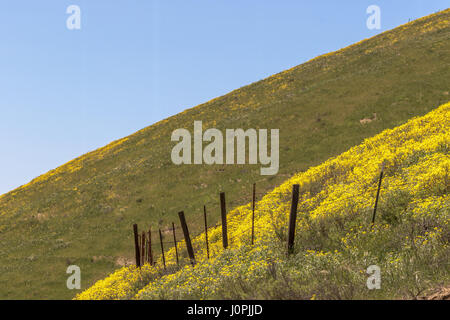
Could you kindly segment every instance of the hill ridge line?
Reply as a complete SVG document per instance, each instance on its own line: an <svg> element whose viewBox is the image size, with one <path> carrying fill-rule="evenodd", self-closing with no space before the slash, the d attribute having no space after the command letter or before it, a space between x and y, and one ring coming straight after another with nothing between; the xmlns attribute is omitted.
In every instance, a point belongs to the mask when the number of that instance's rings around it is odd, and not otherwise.
<svg viewBox="0 0 450 320"><path fill-rule="evenodd" d="M109 150L127 141L131 138L155 128L180 115L191 112L208 104L239 92L243 89L259 83L275 79L281 75L287 74L302 67L309 66L314 62L316 63L323 59L330 57L336 57L343 53L378 37L386 36L394 31L400 30L408 26L413 26L424 21L440 15L444 15L450 13L450 8L437 12L411 21L368 38L363 39L350 45L337 50L322 54L316 57L310 59L300 64L279 72L260 80L256 81L233 90L225 94L184 110L176 114L160 120L133 133L124 137L114 140L103 146L83 154L40 175L32 179L27 183L4 193L0 195L0 200L7 195L15 196L20 191L24 191L29 187L37 183L45 181L57 173L65 173L66 168L70 169L70 165L74 164L78 164L83 160L89 160L89 157L102 152L102 151Z"/></svg>

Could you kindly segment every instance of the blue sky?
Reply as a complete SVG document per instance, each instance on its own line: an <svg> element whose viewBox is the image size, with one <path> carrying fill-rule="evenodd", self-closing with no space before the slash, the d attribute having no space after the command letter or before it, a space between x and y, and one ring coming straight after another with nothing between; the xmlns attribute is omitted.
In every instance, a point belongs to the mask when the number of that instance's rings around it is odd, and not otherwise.
<svg viewBox="0 0 450 320"><path fill-rule="evenodd" d="M0 194L26 183L37 176L74 158L174 114L240 87L304 62L320 54L336 50L414 19L448 7L448 0L344 1L328 1L194 0L190 1L166 0L51 0L31 1L0 1ZM75 4L81 8L81 30L70 30L66 28L67 6ZM368 30L366 8L373 3L381 8L381 30Z"/></svg>

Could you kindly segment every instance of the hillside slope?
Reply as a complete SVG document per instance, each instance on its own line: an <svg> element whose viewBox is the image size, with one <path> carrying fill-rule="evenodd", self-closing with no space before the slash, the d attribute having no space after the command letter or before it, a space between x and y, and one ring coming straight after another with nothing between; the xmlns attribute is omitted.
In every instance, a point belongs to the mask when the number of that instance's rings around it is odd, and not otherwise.
<svg viewBox="0 0 450 320"><path fill-rule="evenodd" d="M392 130L387 130L342 154L291 178L267 194L256 206L255 220L256 240L255 245L250 245L250 234L252 210L250 204L236 208L229 213L229 233L232 245L225 251L221 248L221 226L208 230L213 256L207 260L203 234L193 240L198 263L193 268L186 259L177 268L174 248L167 253L168 270L163 270L161 258L154 268L147 264L140 270L134 266L121 269L79 295L78 299L229 299L253 299L257 298L298 299L321 298L325 299L414 298L434 286L450 283L450 199L449 195L450 185L450 102L423 117L414 119ZM286 257L286 238L290 207L290 192L294 184L299 184L301 192L297 223L297 235L293 255ZM366 268L375 264L381 269L382 285L380 290L368 290L366 286ZM371 225L372 211L380 169L383 164L385 171L376 224ZM178 250L184 251L184 243L180 243Z"/></svg>
<svg viewBox="0 0 450 320"><path fill-rule="evenodd" d="M195 235L203 225L195 223L195 218L201 215L204 203L208 206L211 223L217 222L218 213L218 192L226 191L229 208L249 202L251 184L256 181L259 192L265 192L279 184L294 173L302 171L340 153L387 128L392 128L417 115L423 115L449 99L450 67L450 9L415 21L333 53L321 56L299 66L234 91L228 94L159 122L136 133L76 159L39 177L27 184L0 197L0 298L72 298L75 292L66 289L66 267L71 264L80 265L83 276L82 287L86 288L118 267L119 258L133 258L131 225L135 223L154 228L166 228L172 221L177 222L177 211L184 210L189 216L191 230ZM202 120L204 128L280 128L280 170L277 176L259 176L260 165L235 166L175 165L171 162L170 151L174 144L170 140L172 131L178 128L192 129L194 120ZM376 112L378 120L364 126L358 121Z"/></svg>

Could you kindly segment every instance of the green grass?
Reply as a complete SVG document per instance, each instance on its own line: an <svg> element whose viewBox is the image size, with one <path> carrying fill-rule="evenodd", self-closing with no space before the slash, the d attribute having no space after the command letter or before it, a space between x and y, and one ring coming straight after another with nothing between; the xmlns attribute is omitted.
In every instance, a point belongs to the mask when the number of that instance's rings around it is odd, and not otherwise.
<svg viewBox="0 0 450 320"><path fill-rule="evenodd" d="M258 192L265 192L295 173L306 169L342 152L385 129L397 126L414 116L423 115L449 99L450 67L450 29L449 25L450 9L387 32L335 53L323 56L264 80L249 85L148 127L123 140L85 155L33 181L28 185L0 197L0 299L72 298L77 293L66 288L66 267L70 264L81 266L83 290L118 267L114 261L119 257L133 258L132 224L137 222L141 226L167 228L172 221L178 222L177 212L184 209L192 233L201 232L201 217L203 205L207 205L211 223L217 222L219 214L219 191L226 191L229 208L246 203L251 199L251 183L257 182ZM194 120L202 120L205 128L280 128L280 170L277 176L259 176L260 165L209 166L203 165L188 165L176 166L171 162L170 153L173 146L170 137L173 130L184 127L192 131ZM376 111L379 120L362 127L358 120L370 116ZM95 262L93 256L106 257Z"/></svg>

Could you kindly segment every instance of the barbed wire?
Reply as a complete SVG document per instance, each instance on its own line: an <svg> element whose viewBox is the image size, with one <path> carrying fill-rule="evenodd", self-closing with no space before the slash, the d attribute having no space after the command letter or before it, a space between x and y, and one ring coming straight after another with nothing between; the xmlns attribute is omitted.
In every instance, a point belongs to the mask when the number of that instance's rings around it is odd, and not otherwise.
<svg viewBox="0 0 450 320"><path fill-rule="evenodd" d="M359 198L377 190L377 186L370 186L356 193L342 193L336 195L337 199L331 199L330 201L341 203L346 202L352 199ZM201 230L191 235L193 239L197 239L205 234L204 225L204 220L203 215L190 213L188 217L189 224L202 226L197 228ZM162 241L165 252L171 249L175 244L173 240L173 227L160 228L164 238L168 237L172 240ZM235 227L240 231L235 230L230 233L229 238L231 242L235 239L247 234L250 242L251 235L252 226L239 230L239 225ZM152 237L152 249L156 254L161 248L161 241L154 238L159 239L158 230L160 230L155 228L151 233ZM269 192L265 193L255 191L255 196L262 196L260 200L265 196L273 195L283 197L291 197L293 192ZM184 235L181 227L175 224L175 235L177 239L176 243L177 246L184 241ZM255 199L255 219L260 213L273 212L274 208L258 208L258 199ZM51 259L64 259L87 258L95 261L96 257L85 257L63 256L59 255L57 256L50 256ZM216 208L221 207L217 204L206 203L207 213L207 217L212 212L211 208ZM316 201L320 202L330 196L329 194L320 194L320 192L313 195L317 197ZM390 183L396 187L412 186L417 184L409 182L401 183ZM229 207L236 203L242 204L245 199L240 199L226 202ZM220 222L208 225L208 231L221 226ZM110 258L122 258L117 256L98 256L97 259ZM27 259L30 257L10 257L7 259L15 259L20 260ZM242 205L246 206L252 206L252 198L249 202ZM144 231L148 240L148 228L141 231ZM298 211L302 211L302 205L300 202ZM179 258L187 261L189 260L183 256ZM139 244L141 244L141 234L139 234ZM193 245L197 246L202 245L197 242ZM229 229L233 225L229 223ZM147 251L148 242L145 245ZM254 232L257 229L255 224ZM154 261L158 260L155 257ZM246 218L250 218L248 215ZM146 253L146 259L148 258Z"/></svg>
<svg viewBox="0 0 450 320"><path fill-rule="evenodd" d="M343 203L356 198L360 199L361 196L367 196L368 194L377 190L378 186L369 186L367 187L361 186L366 189L356 193L345 193L345 192L335 195L336 199L332 199L329 201ZM292 197L292 192L269 192L266 193L260 192L255 192L255 219L258 213L273 212L274 208L258 208L258 202L260 201L266 196ZM196 239L205 234L204 225L204 219L203 215L195 214L190 213L188 217L190 225L198 225L203 227L198 227L201 231L192 235L191 238ZM250 231L252 230L252 225L242 230L231 232L230 240L237 238L247 233L251 239L252 235ZM226 201L226 205L232 207L237 204L244 206L251 206L253 198L248 202L242 198L237 200ZM322 202L331 195L329 194L318 192L312 196L316 198L315 201ZM184 233L176 234L183 229L175 224L175 235L177 239L176 245L185 240L177 240L184 238ZM205 205L207 209L207 213L213 211L211 208L216 209L221 207L218 203L207 202ZM404 182L402 183L391 183L396 187L402 187L416 185L416 184L409 182ZM220 222L207 226L208 231L221 226ZM165 229L161 229L161 232L173 234L173 228L167 228ZM163 245L175 245L174 240L170 241L162 241ZM161 242L152 240L152 244L160 246ZM302 211L302 203L300 203L297 210ZM303 194L306 195L308 191L304 191ZM259 201L257 196L262 196ZM256 224L254 227L254 231L256 231ZM251 198L254 193L250 193ZM308 200L300 198L302 201Z"/></svg>

